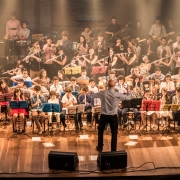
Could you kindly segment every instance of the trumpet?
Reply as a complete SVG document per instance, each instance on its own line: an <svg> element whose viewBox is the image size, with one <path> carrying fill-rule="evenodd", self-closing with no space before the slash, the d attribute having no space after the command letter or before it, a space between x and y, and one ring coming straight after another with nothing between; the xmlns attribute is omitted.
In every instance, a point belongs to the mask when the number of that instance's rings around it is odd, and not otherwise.
<svg viewBox="0 0 180 180"><path fill-rule="evenodd" d="M3 74L10 73L17 70L20 70L20 68L14 68L16 69L9 70L1 74Z"/></svg>
<svg viewBox="0 0 180 180"><path fill-rule="evenodd" d="M60 41L59 39L55 45L55 47L57 47L61 44L62 45L64 41L62 38Z"/></svg>

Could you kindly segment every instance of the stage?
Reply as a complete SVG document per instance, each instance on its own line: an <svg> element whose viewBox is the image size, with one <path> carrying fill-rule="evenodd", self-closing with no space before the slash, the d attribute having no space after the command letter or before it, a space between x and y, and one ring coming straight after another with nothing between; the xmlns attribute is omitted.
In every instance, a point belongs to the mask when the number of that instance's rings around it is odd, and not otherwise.
<svg viewBox="0 0 180 180"><path fill-rule="evenodd" d="M118 150L125 150L127 153L127 166L126 170L118 170L114 169L112 170L100 171L97 165L97 157L98 153L95 149L97 142L97 131L90 131L84 130L83 133L76 134L75 132L66 131L65 133L54 130L48 138L48 132L45 132L41 137L35 133L32 133L32 128L30 124L27 125L26 132L29 136L33 137L32 139L23 134L14 135L8 141L8 139L12 134L12 125L5 125L1 121L0 126L0 177L17 178L27 177L30 178L40 177L49 178L56 178L58 177L70 179L72 178L93 179L101 178L106 179L125 179L133 178L138 179L145 178L164 179L180 177L180 145L178 133L170 133L163 135L159 132L157 135L156 132L139 134L138 133L130 132L119 130L118 137ZM73 152L77 152L79 159L79 164L75 172L63 170L55 171L57 170L49 170L48 165L48 155L50 151ZM104 151L110 151L110 146L111 138L110 133L107 129L104 133Z"/></svg>

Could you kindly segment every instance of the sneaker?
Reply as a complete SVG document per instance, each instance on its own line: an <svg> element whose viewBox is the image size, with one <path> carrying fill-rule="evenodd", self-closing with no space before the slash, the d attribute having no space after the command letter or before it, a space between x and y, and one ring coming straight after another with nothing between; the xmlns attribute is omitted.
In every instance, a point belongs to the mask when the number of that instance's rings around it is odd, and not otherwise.
<svg viewBox="0 0 180 180"><path fill-rule="evenodd" d="M102 152L102 148L101 148L97 146L96 145L96 149L98 152Z"/></svg>

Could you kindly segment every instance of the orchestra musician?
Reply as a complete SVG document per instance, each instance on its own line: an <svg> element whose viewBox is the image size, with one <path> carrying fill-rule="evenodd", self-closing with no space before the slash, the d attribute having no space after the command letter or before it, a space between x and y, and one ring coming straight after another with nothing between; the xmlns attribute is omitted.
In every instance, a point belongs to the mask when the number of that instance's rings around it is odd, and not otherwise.
<svg viewBox="0 0 180 180"><path fill-rule="evenodd" d="M32 118L34 121L38 129L38 134L41 135L42 133L42 123L44 122L45 118L45 114L46 113L42 112L42 103L46 103L45 98L41 93L41 87L39 86L34 86L34 95L30 98L31 106Z"/></svg>
<svg viewBox="0 0 180 180"><path fill-rule="evenodd" d="M4 79L0 79L0 95L3 94L7 93L11 93L11 90L8 86L5 80ZM8 101L4 101L0 102L0 114L1 112L1 106L6 106L7 107L8 117L10 114L10 110L9 106Z"/></svg>
<svg viewBox="0 0 180 180"><path fill-rule="evenodd" d="M180 48L175 48L174 51L175 55L173 59L174 59L175 63L175 68L173 72L175 73L173 74L177 74L178 72L178 70L180 66Z"/></svg>
<svg viewBox="0 0 180 180"><path fill-rule="evenodd" d="M80 91L80 87L77 83L77 78L72 76L70 80L70 85L69 86L72 90L73 91L78 91L79 92Z"/></svg>
<svg viewBox="0 0 180 180"><path fill-rule="evenodd" d="M69 78L65 75L63 70L59 70L58 73L59 82L60 81L69 81Z"/></svg>
<svg viewBox="0 0 180 180"><path fill-rule="evenodd" d="M14 108L16 109L12 109L10 115L11 116L13 117L13 122L14 132L17 133L17 118L19 117L21 122L22 128L22 133L26 132L25 131L25 123L24 116L29 114L27 113L26 109L22 108ZM13 94L13 98L12 96L11 101L25 101L25 98L22 92L19 88L15 88Z"/></svg>
<svg viewBox="0 0 180 180"><path fill-rule="evenodd" d="M86 68L82 67L81 70L81 76L76 79L81 80L89 80L90 79L87 75L87 73Z"/></svg>
<svg viewBox="0 0 180 180"><path fill-rule="evenodd" d="M92 77L91 79L90 77L89 82L88 88L89 92L94 92L94 93L98 92L99 86L98 89L95 83L95 81Z"/></svg>
<svg viewBox="0 0 180 180"><path fill-rule="evenodd" d="M125 81L125 77L123 75L119 75L117 78L117 82L115 88L118 89L119 92L122 93L127 93L127 83Z"/></svg>
<svg viewBox="0 0 180 180"><path fill-rule="evenodd" d="M163 81L165 77L165 75L161 73L161 71L160 67L156 67L155 66L154 73L149 75L149 76L146 77L146 80L149 80L150 77L154 77L154 79L160 79L158 80Z"/></svg>
<svg viewBox="0 0 180 180"><path fill-rule="evenodd" d="M42 54L39 42L35 41L34 43L33 41L33 52L32 50L26 58L25 57L25 62L29 62L30 74L31 79L33 79L38 76L39 76L40 70L42 69L43 63L42 65L43 59L43 54Z"/></svg>
<svg viewBox="0 0 180 180"><path fill-rule="evenodd" d="M55 91L56 95L59 96L60 96L60 93L63 92L63 88L62 85L59 84L59 78L56 76L54 76L52 82L53 80L53 83L50 87L50 92L53 91Z"/></svg>
<svg viewBox="0 0 180 180"><path fill-rule="evenodd" d="M77 105L77 100L75 96L73 94L72 96L72 91L71 87L66 87L65 90L65 95L63 96L61 101L62 105L62 111L60 115L60 118L62 123L65 129L67 126L65 122L65 114L68 113L67 110L68 107ZM79 129L79 124L82 128L83 124L82 126L82 121L78 121L80 120L76 117L78 116L77 115L73 116L75 120L75 127L77 132Z"/></svg>
<svg viewBox="0 0 180 180"><path fill-rule="evenodd" d="M88 87L89 86L84 85L81 89L81 92L78 97L78 104L84 104L85 106L85 112L87 115L87 126L90 127L92 126L92 111L91 113L92 105L92 100L91 95L92 91L90 94ZM81 122L81 114L78 114L79 118L78 118Z"/></svg>
<svg viewBox="0 0 180 180"><path fill-rule="evenodd" d="M142 128L142 130L146 128L148 125L146 123L146 119L147 117L145 116L150 116L150 121L152 120L151 126L150 129L156 130L157 128L156 124L155 123L156 118L157 120L157 116L155 111L146 111L148 112L144 111L141 111L141 115L142 125L143 123ZM151 99L152 95L151 97L151 92L148 90L147 89L144 93L144 100L143 98L142 103L143 105L143 101L146 100L153 100Z"/></svg>
<svg viewBox="0 0 180 180"><path fill-rule="evenodd" d="M168 119L171 118L172 120L172 111L165 111L162 109L165 104L170 104L170 96L169 98L167 91L168 93L168 89L165 87L164 86L161 90L161 99L160 97L161 104L159 114L158 113L157 111L157 116L158 114L160 119L161 119L159 122L160 125L162 126L166 125L164 126L168 126Z"/></svg>
<svg viewBox="0 0 180 180"><path fill-rule="evenodd" d="M25 81L32 81L30 77L28 76L28 72L26 68L23 68L22 70L22 74L20 75L13 76L10 78L13 82L17 82L18 79L23 79Z"/></svg>
<svg viewBox="0 0 180 180"><path fill-rule="evenodd" d="M79 42L78 42L76 51L80 52L79 53L79 55L84 55L88 53L88 43L87 45L86 40L84 36L82 34L79 38Z"/></svg>
<svg viewBox="0 0 180 180"><path fill-rule="evenodd" d="M160 87L160 93L164 87L165 89L166 87L167 91L174 91L175 89L175 85L171 78L171 74L166 74L166 75L163 82L161 82Z"/></svg>
<svg viewBox="0 0 180 180"><path fill-rule="evenodd" d="M158 42L158 41L160 38L165 36L166 35L166 31L165 26L161 24L161 17L159 16L158 15L155 19L155 24L152 25L150 29L149 34L150 35L152 36L154 40Z"/></svg>
<svg viewBox="0 0 180 180"><path fill-rule="evenodd" d="M56 118L57 125L56 128L59 129L60 127L60 112L48 112L48 116L49 126L50 130L52 127L53 119L52 119L54 115ZM51 91L49 95L50 97L48 101L48 103L59 104L59 99L56 98L56 92L55 91Z"/></svg>
<svg viewBox="0 0 180 180"><path fill-rule="evenodd" d="M83 35L85 37L86 41L86 42L88 45L88 47L91 47L92 46L93 36L92 37L93 33L92 31L91 31L89 26L87 25L84 26L84 31L80 34Z"/></svg>
<svg viewBox="0 0 180 180"><path fill-rule="evenodd" d="M54 74L55 76L54 72L52 62L53 64L53 60L50 60L54 57L52 56L55 56L56 50L56 45L52 43L52 37L48 36L46 40L47 42L43 47L44 54L44 58L45 62L44 67L48 73L49 77L52 78L53 78Z"/></svg>

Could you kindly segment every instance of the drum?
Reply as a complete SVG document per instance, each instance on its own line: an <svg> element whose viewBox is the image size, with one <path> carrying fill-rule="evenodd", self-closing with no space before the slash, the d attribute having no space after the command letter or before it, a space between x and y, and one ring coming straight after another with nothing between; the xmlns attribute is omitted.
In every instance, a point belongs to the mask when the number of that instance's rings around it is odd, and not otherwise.
<svg viewBox="0 0 180 180"><path fill-rule="evenodd" d="M79 43L75 42L72 42L72 50L75 51L77 50L77 44Z"/></svg>
<svg viewBox="0 0 180 180"><path fill-rule="evenodd" d="M27 45L27 41L23 40L19 40L21 41L16 41L17 45L20 46L26 46Z"/></svg>

